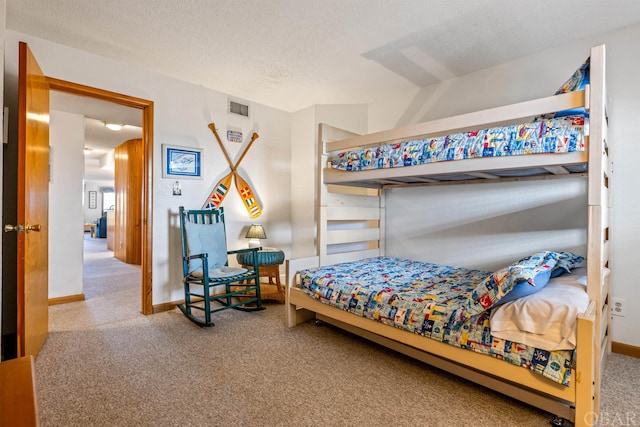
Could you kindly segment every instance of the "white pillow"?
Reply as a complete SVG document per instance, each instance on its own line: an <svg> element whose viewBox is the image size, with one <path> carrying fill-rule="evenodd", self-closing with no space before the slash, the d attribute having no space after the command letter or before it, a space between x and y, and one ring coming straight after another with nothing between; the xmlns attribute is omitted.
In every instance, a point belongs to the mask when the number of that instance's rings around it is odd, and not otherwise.
<svg viewBox="0 0 640 427"><path fill-rule="evenodd" d="M587 279L585 267L573 268L571 273L550 280L546 287L534 294L520 298L505 304L492 311L490 319L491 334L496 337L550 351L566 349L570 350L575 348L576 342L576 319L578 314L583 312L588 308L589 300L586 290Z"/></svg>
<svg viewBox="0 0 640 427"><path fill-rule="evenodd" d="M185 228L188 254L192 255L208 253L208 265L210 270L227 265L228 260L225 231L224 233L224 223L204 224L200 224L185 222ZM202 263L200 259L195 259L190 261L189 266L189 271L202 270Z"/></svg>

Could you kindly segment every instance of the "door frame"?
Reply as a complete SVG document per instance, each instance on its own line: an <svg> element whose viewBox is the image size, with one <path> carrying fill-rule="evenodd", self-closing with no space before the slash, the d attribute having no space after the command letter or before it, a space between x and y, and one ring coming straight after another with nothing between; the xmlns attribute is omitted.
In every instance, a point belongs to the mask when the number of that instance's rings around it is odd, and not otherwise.
<svg viewBox="0 0 640 427"><path fill-rule="evenodd" d="M94 98L142 110L143 169L142 198L142 255L141 314L153 314L152 293L152 229L152 213L153 191L153 155L154 103L151 101L58 79L47 77L50 89L70 94Z"/></svg>

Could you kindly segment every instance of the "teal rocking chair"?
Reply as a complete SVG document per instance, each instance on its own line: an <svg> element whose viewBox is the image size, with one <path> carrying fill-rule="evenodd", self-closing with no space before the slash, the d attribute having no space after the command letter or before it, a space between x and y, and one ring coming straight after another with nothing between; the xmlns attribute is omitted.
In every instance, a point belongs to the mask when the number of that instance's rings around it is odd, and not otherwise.
<svg viewBox="0 0 640 427"><path fill-rule="evenodd" d="M182 259L185 302L177 305L185 316L198 325L206 327L215 326L210 316L215 312L231 308L244 311L255 311L264 309L260 294L259 268L256 253L261 248L252 248L227 251L223 208L208 210L186 210L181 206L179 210L182 241ZM253 268L228 267L228 254L252 253ZM194 312L200 313L197 317Z"/></svg>

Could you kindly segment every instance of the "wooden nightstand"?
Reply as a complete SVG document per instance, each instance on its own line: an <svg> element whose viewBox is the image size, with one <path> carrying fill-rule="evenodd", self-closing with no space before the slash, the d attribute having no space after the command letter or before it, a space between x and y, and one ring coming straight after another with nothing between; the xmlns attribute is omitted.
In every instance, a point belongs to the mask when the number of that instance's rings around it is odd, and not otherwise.
<svg viewBox="0 0 640 427"><path fill-rule="evenodd" d="M258 262L260 273L260 277L268 277L268 282L260 284L261 300L276 300L284 303L284 288L281 283L279 267L284 261L284 252L276 248L266 248L266 247L257 252ZM253 256L250 252L246 254L237 254L236 258L239 264L244 268L252 269L253 265Z"/></svg>

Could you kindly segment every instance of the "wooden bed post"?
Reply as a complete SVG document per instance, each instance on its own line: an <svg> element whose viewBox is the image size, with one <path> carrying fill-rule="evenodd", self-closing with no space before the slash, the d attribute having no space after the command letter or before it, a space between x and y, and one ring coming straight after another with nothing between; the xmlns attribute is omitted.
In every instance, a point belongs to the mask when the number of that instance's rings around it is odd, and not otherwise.
<svg viewBox="0 0 640 427"><path fill-rule="evenodd" d="M610 233L609 203L610 199L609 184L611 169L607 139L608 124L606 106L606 64L605 45L592 47L590 58L590 77L588 107L590 118L589 149L588 202L588 212L589 224L587 250L588 276L588 285L587 290L590 300L596 301L594 348L595 356L593 402L595 417L599 411L600 382L603 364L610 349L610 309L609 305L610 287L610 245L608 240ZM578 351L578 359L585 355L582 351Z"/></svg>
<svg viewBox="0 0 640 427"><path fill-rule="evenodd" d="M315 313L309 311L303 308L291 303L290 293L292 287L296 287L296 276L299 271L306 268L319 267L319 257L310 257L308 258L303 258L286 261L286 277L285 300L286 322L288 327L292 327L298 324L311 319L315 317Z"/></svg>
<svg viewBox="0 0 640 427"><path fill-rule="evenodd" d="M596 362L599 357L596 350L596 337L595 333L596 329L596 303L592 300L586 312L578 316L577 323L577 339L576 350L578 355L574 380L576 389L575 408L575 419L574 423L576 427L587 426L593 425L594 417L597 417L598 409L594 397L596 389Z"/></svg>

